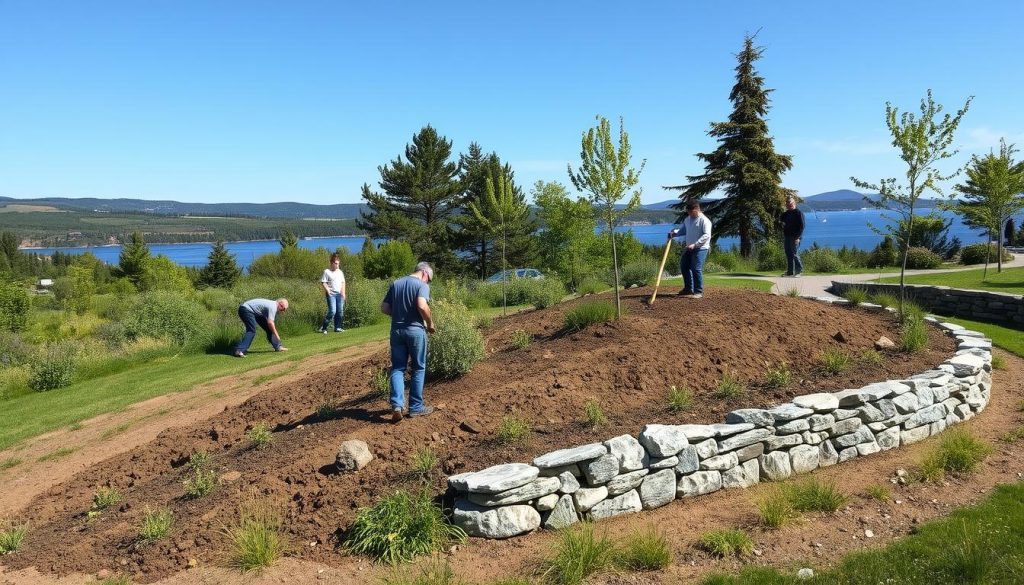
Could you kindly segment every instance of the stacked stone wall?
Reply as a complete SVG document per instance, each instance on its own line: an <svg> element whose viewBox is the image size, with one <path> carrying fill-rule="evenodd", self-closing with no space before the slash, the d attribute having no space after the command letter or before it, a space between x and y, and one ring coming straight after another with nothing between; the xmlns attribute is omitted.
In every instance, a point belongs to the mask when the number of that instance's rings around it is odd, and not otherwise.
<svg viewBox="0 0 1024 585"><path fill-rule="evenodd" d="M987 322L1024 330L1024 296L998 292L958 289L942 286L914 285L906 285L907 296L929 310L940 314ZM849 288L855 287L864 289L870 294L882 292L899 295L899 286L895 284L863 283L849 283L833 281L829 291L841 297Z"/></svg>

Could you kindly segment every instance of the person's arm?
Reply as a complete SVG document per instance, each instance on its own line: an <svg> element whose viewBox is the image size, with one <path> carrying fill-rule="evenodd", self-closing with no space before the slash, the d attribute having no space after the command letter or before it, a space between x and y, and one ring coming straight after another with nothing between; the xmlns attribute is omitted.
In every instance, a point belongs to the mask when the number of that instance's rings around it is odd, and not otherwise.
<svg viewBox="0 0 1024 585"><path fill-rule="evenodd" d="M422 316L428 332L432 334L435 330L434 324L428 302L424 297L417 297L417 307L421 316Z"/></svg>
<svg viewBox="0 0 1024 585"><path fill-rule="evenodd" d="M386 315L391 316L392 312L391 305L387 301L381 303L380 307L380 311Z"/></svg>
<svg viewBox="0 0 1024 585"><path fill-rule="evenodd" d="M389 287L387 292L380 306L381 312L388 316L392 316L392 306L394 285Z"/></svg>
<svg viewBox="0 0 1024 585"><path fill-rule="evenodd" d="M276 327L274 320L267 320L267 325L273 339L277 339L277 346L276 351L287 351L288 349L281 344L281 338L279 333Z"/></svg>
<svg viewBox="0 0 1024 585"><path fill-rule="evenodd" d="M711 240L711 226L710 221L705 218L702 218L699 227L701 234L697 241L692 245L692 249L700 249Z"/></svg>
<svg viewBox="0 0 1024 585"><path fill-rule="evenodd" d="M340 285L340 291L341 299L344 301L348 300L347 299L347 295L346 282L343 276Z"/></svg>
<svg viewBox="0 0 1024 585"><path fill-rule="evenodd" d="M797 224L798 228L796 238L798 244L802 236L805 226L805 216L803 212L798 210L797 217Z"/></svg>
<svg viewBox="0 0 1024 585"><path fill-rule="evenodd" d="M320 283L321 287L324 291L325 296L330 294L329 284L329 280L326 270L321 279Z"/></svg>

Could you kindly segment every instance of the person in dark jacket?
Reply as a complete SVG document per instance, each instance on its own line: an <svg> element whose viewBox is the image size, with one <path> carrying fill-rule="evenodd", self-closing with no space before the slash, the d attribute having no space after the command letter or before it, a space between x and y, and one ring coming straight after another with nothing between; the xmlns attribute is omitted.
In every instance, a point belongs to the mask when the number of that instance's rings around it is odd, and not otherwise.
<svg viewBox="0 0 1024 585"><path fill-rule="evenodd" d="M787 270L783 277L800 277L803 268L798 252L805 225L805 220L803 212L796 208L796 200L791 196L786 198L786 209L780 218L783 226L784 248L787 259Z"/></svg>

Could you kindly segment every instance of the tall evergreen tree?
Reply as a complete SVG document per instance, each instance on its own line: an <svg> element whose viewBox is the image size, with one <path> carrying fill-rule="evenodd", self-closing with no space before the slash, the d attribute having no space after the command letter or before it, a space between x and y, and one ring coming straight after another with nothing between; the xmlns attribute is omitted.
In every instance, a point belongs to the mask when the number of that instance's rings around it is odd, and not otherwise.
<svg viewBox="0 0 1024 585"><path fill-rule="evenodd" d="M459 264L455 251L456 235L451 222L464 206L464 188L459 178L460 162L451 161L452 143L428 125L415 135L405 149L404 160L400 157L378 168L381 175L379 185L383 193L374 192L367 183L362 186L362 195L370 210L362 213L357 225L372 237L383 237L408 241L419 259L431 261L443 269L453 269Z"/></svg>
<svg viewBox="0 0 1024 585"><path fill-rule="evenodd" d="M458 248L466 253L471 270L481 278L485 278L490 273L494 263L492 251L493 243L488 237L488 230L468 208L454 219L455 223L458 227ZM479 143L473 142L469 145L467 154L460 155L461 174L460 178L465 189L464 194L467 205L482 201L486 195L485 182L488 175L488 169L496 155L484 155Z"/></svg>
<svg viewBox="0 0 1024 585"><path fill-rule="evenodd" d="M752 255L754 243L774 236L778 211L787 197L796 192L782 186L782 175L792 167L792 156L777 153L765 119L770 108L769 94L774 90L764 88L764 78L759 75L754 65L764 52L764 47L754 47L754 36L746 35L742 52L737 55L736 80L729 97L735 107L726 122L712 122L708 134L720 143L713 152L695 155L705 164L704 174L687 176L687 184L665 188L680 191L680 202L673 205L680 221L686 216L685 205L688 200L699 200L720 189L724 198L702 202L702 208L714 223L713 238L736 235L740 240L740 252L745 257Z"/></svg>
<svg viewBox="0 0 1024 585"><path fill-rule="evenodd" d="M6 269L15 274L17 274L23 258L18 246L18 239L14 232L4 231L0 235L0 270Z"/></svg>
<svg viewBox="0 0 1024 585"><path fill-rule="evenodd" d="M508 238L510 227L521 226L528 222L529 210L521 191L517 193L511 179L503 173L496 183L489 175L485 181L486 194L484 198L478 202L472 201L468 204L473 215L480 224L487 227L489 233L499 238L502 278L503 313L507 315L507 298L506 291Z"/></svg>
<svg viewBox="0 0 1024 585"><path fill-rule="evenodd" d="M955 186L955 190L963 195L964 202L954 208L973 223L987 228L990 239L994 237L997 242L997 272L1001 272L1003 235L1012 216L1024 209L1024 161L1014 161L1013 155L1016 151L1013 145L1008 145L1001 139L999 156L991 152L983 157L973 156L966 170L967 180L963 183Z"/></svg>
<svg viewBox="0 0 1024 585"><path fill-rule="evenodd" d="M237 265L234 256L228 252L223 240L218 240L210 252L207 265L200 270L197 282L200 287L208 287L231 288L237 282L241 275L241 270Z"/></svg>
<svg viewBox="0 0 1024 585"><path fill-rule="evenodd" d="M118 275L129 279L138 288L145 274L146 266L150 259L150 251L144 240L142 232L136 231L131 234L128 242L123 245L119 258Z"/></svg>
<svg viewBox="0 0 1024 585"><path fill-rule="evenodd" d="M279 243L282 249L283 250L289 248L298 248L298 236L289 229L285 229L279 239Z"/></svg>

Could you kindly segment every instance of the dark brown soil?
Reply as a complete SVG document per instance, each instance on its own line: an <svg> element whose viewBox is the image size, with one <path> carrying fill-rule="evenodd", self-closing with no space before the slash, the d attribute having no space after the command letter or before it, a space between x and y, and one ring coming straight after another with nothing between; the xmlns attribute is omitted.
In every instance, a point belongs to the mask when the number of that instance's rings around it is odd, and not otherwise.
<svg viewBox="0 0 1024 585"><path fill-rule="evenodd" d="M662 296L652 309L644 309L642 288L625 297L626 318L566 336L558 334L563 315L579 301L499 319L486 331L488 358L460 380L427 384L427 401L440 407L433 416L385 424L386 400L372 395L367 386L373 368L385 364L385 353L331 371L315 373L289 387L267 391L191 427L167 430L153 442L93 466L31 501L22 519L32 526L20 552L3 560L9 568L37 567L42 573L96 572L104 568L132 573L138 582L149 582L186 568L191 558L203 565L220 563L228 547L223 528L237 519L237 506L254 493L284 511L284 527L294 545L293 556L336 566L347 562L336 541L359 507L371 504L397 487L417 485L409 475L409 457L424 446L438 452L445 475L482 468L499 462L524 461L549 450L636 432L646 423L718 422L727 411L746 406L768 406L798 394L855 387L874 381L905 376L934 367L953 352L952 340L933 329L928 351L917 354L886 353L882 366L857 361L846 374L828 378L816 372L815 359L825 348L836 347L858 358L881 334L898 340L897 326L886 315L752 292L720 290L701 300ZM189 454L198 450L210 451L218 471L241 474L204 499L185 500L182 486ZM367 440L377 459L356 475L336 475L332 469L338 443L351 437ZM146 507L172 509L176 521L169 537L148 546L137 543L137 528ZM501 446L493 437L503 415L513 412L530 420L536 432L526 446ZM85 516L96 488L113 485L125 496L122 505L89 522ZM750 381L750 391L744 398L727 402L714 396L715 386L726 371ZM768 390L757 385L767 366L785 362L793 369L793 383L785 390ZM666 404L669 385L690 387L695 400L691 410L672 415ZM245 432L261 421L275 428L273 443L265 451L250 448ZM584 403L597 399L610 423L594 430L583 423ZM509 339L518 328L533 334L534 342L525 350L510 349ZM337 407L331 417L318 418L316 409L327 402ZM440 472L430 484L438 494L445 489Z"/></svg>

